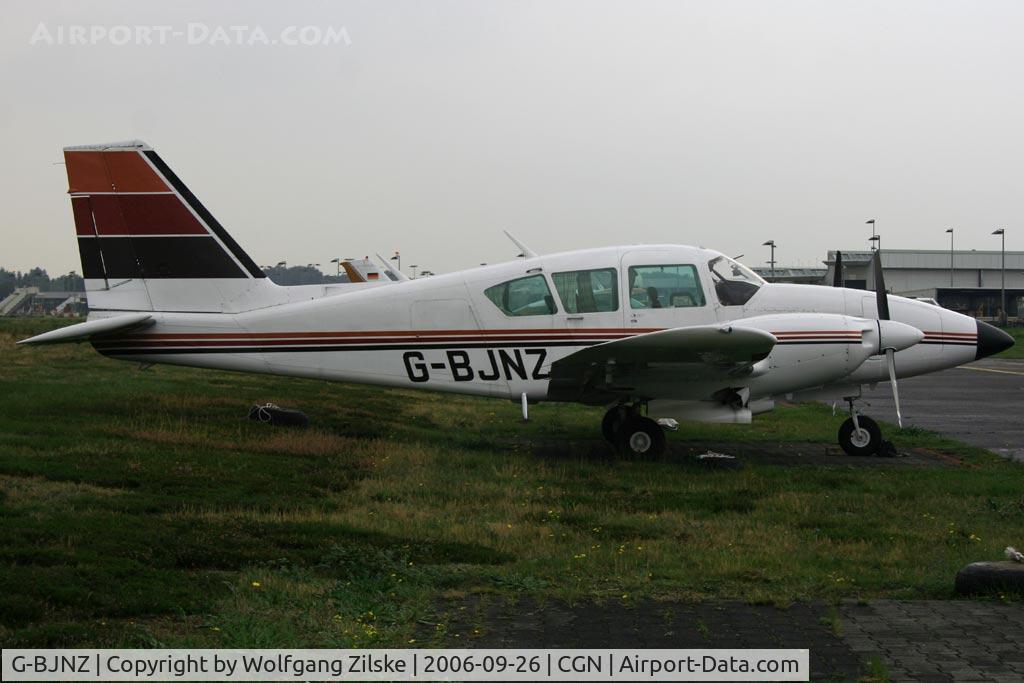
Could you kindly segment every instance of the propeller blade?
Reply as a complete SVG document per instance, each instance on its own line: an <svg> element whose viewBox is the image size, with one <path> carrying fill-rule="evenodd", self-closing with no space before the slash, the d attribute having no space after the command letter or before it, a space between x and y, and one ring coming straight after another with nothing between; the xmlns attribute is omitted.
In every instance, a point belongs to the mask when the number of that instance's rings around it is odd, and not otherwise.
<svg viewBox="0 0 1024 683"><path fill-rule="evenodd" d="M897 381L895 368L894 357L895 351L891 348L885 350L885 352L890 379L895 408L899 427L902 428L902 419L899 398Z"/></svg>
<svg viewBox="0 0 1024 683"><path fill-rule="evenodd" d="M833 287L843 287L842 258L841 251L836 251L833 279Z"/></svg>
<svg viewBox="0 0 1024 683"><path fill-rule="evenodd" d="M887 294L885 286L881 263L880 250L875 250L874 255L873 264L878 315L879 320L890 320L890 315Z"/></svg>

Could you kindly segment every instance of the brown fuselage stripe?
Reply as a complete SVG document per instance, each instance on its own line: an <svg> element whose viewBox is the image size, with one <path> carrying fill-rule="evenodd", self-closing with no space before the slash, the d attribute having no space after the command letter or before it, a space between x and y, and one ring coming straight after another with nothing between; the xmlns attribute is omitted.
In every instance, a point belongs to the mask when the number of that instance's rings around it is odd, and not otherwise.
<svg viewBox="0 0 1024 683"><path fill-rule="evenodd" d="M218 333L181 333L139 334L123 335L118 339L258 339L281 338L351 337L422 337L445 336L504 336L539 335L543 336L558 335L594 336L601 335L632 336L636 334L660 331L663 328L588 328L560 330L542 329L489 329L483 330L461 329L429 330L373 330L351 331L305 332L240 332Z"/></svg>
<svg viewBox="0 0 1024 683"><path fill-rule="evenodd" d="M94 340L93 345L100 351L111 354L180 353L230 353L291 352L425 349L534 347L551 346L589 346L659 331L663 328L592 328L554 331L550 329L486 330L428 330L301 332L263 332L130 334L115 338ZM777 345L846 344L861 342L861 331L837 330L799 330L772 333L777 339ZM926 333L925 344L975 345L975 335L965 333Z"/></svg>

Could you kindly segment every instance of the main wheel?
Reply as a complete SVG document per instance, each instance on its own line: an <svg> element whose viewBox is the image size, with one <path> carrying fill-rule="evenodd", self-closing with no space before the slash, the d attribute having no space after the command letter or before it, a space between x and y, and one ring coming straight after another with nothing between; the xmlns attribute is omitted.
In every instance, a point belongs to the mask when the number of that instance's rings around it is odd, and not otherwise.
<svg viewBox="0 0 1024 683"><path fill-rule="evenodd" d="M604 438L612 444L616 444L616 435L619 428L622 423L624 412L622 408L618 406L614 406L607 411L602 420L601 428Z"/></svg>
<svg viewBox="0 0 1024 683"><path fill-rule="evenodd" d="M864 456L876 454L881 446L882 438L881 430L875 421L869 417L858 415L858 422L859 428L856 428L852 418L848 418L841 426L838 433L838 443L849 456Z"/></svg>
<svg viewBox="0 0 1024 683"><path fill-rule="evenodd" d="M629 456L652 460L660 458L665 452L666 441L663 429L652 419L637 415L626 418L617 431L615 443L620 454L624 456Z"/></svg>

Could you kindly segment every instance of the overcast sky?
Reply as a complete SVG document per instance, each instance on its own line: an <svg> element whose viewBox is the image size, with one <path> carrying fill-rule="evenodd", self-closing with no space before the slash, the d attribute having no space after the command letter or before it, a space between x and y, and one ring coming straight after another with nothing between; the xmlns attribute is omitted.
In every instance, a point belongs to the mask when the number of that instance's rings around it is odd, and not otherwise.
<svg viewBox="0 0 1024 683"><path fill-rule="evenodd" d="M539 253L624 243L672 242L713 247L759 266L768 258L764 240L775 239L782 265L817 265L829 248L866 249L873 216L886 248L949 248L945 227L955 226L958 248L998 249L994 227L1007 227L1007 249L1023 248L1024 168L1024 3L1011 1L803 2L581 2L57 2L19 0L0 7L0 128L4 135L0 177L6 209L0 234L0 266L22 269L41 264L53 274L80 269L60 147L140 137L152 145L258 263L303 264L401 249L405 269L412 263L440 272L513 258L517 252L500 232L506 227ZM57 45L58 29L73 26L168 26L187 35L158 44ZM257 26L269 40L297 37L282 30L305 26L345 30L348 40L317 46L258 45ZM240 44L209 44L217 27L249 26Z"/></svg>

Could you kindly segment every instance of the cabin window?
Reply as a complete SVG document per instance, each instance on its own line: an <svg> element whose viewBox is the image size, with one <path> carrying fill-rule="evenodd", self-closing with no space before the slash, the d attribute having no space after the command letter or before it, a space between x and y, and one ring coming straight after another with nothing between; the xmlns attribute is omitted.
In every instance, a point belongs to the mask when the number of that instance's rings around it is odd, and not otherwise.
<svg viewBox="0 0 1024 683"><path fill-rule="evenodd" d="M573 314L616 311L619 307L618 300L617 271L613 268L588 270L553 273L552 278L565 312Z"/></svg>
<svg viewBox="0 0 1024 683"><path fill-rule="evenodd" d="M695 265L687 264L677 265L655 265L630 267L628 271L630 307L634 309L661 308L681 308L700 307L706 304Z"/></svg>
<svg viewBox="0 0 1024 683"><path fill-rule="evenodd" d="M711 260L708 265L717 295L721 304L727 306L742 305L749 301L765 282L762 278L738 262L724 256L720 256Z"/></svg>
<svg viewBox="0 0 1024 683"><path fill-rule="evenodd" d="M495 304L506 315L516 317L523 316L550 315L555 313L557 309L546 280L543 275L534 275L513 280L488 288L484 292L487 298Z"/></svg>

